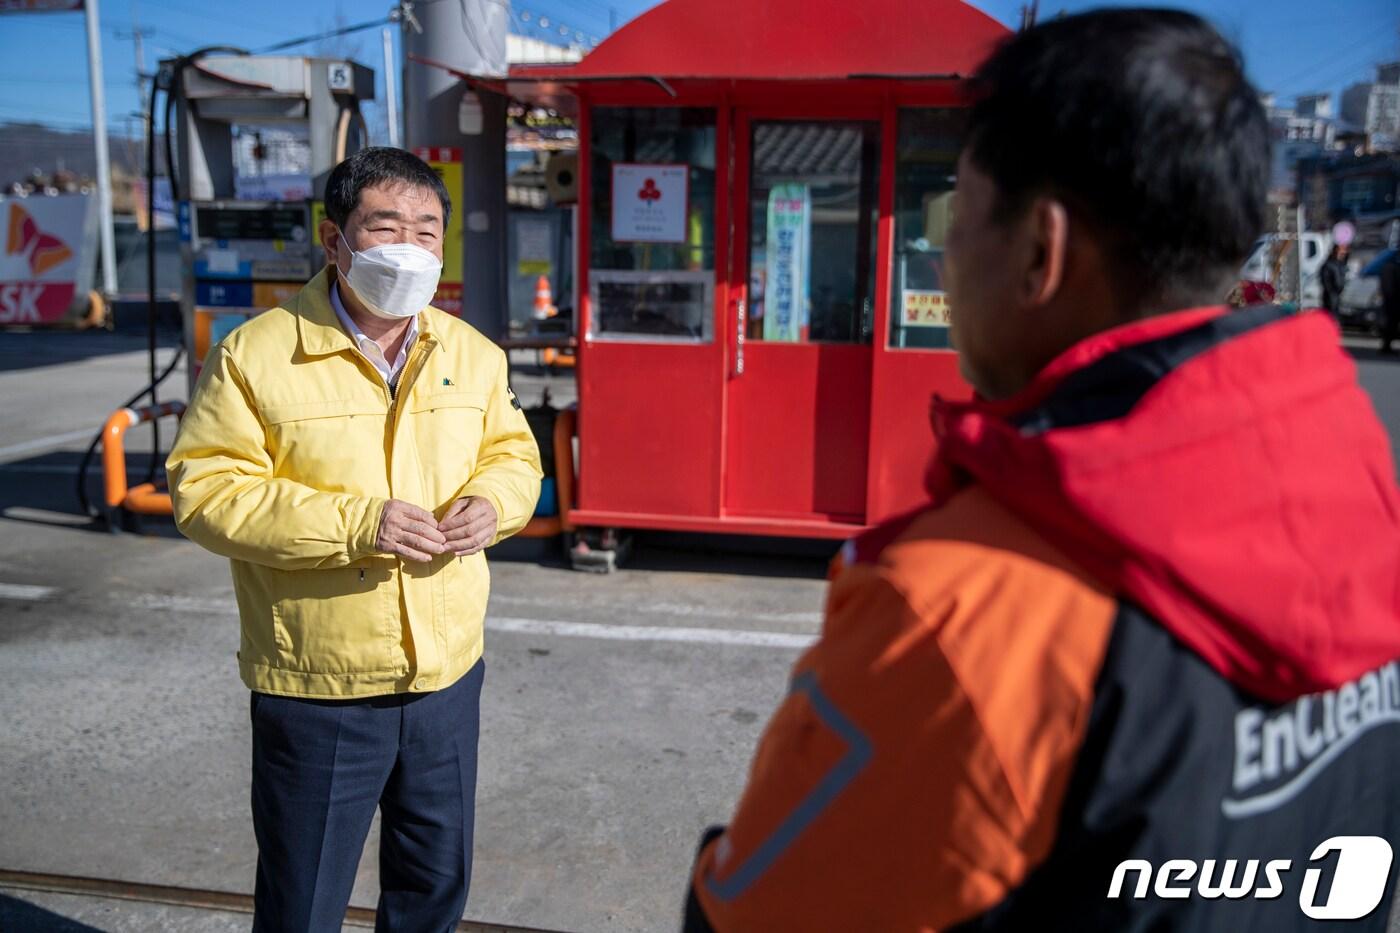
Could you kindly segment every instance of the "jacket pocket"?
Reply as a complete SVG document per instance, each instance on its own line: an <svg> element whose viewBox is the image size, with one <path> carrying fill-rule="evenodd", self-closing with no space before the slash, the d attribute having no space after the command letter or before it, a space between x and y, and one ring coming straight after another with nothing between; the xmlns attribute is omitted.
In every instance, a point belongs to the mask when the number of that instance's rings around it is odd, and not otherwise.
<svg viewBox="0 0 1400 933"><path fill-rule="evenodd" d="M340 491L363 494L382 494L385 472L385 435L387 412L386 406L373 400L348 399L318 401L267 406L259 411L266 429L275 475L287 477L324 491Z"/></svg>
<svg viewBox="0 0 1400 933"><path fill-rule="evenodd" d="M434 506L440 508L448 504L446 500L467 483L476 467L484 435L484 423L488 398L485 393L451 392L417 396L409 407L418 451Z"/></svg>
<svg viewBox="0 0 1400 933"><path fill-rule="evenodd" d="M279 667L310 673L341 674L390 671L402 664L402 632L391 561L377 560L366 566L314 570L286 571L265 568L271 579L273 629Z"/></svg>
<svg viewBox="0 0 1400 933"><path fill-rule="evenodd" d="M447 554L445 564L437 575L440 581L439 598L439 613L441 629L445 634L447 658L451 661L457 661L467 654L480 651L484 635L484 626L490 586L490 571L483 551L458 559Z"/></svg>

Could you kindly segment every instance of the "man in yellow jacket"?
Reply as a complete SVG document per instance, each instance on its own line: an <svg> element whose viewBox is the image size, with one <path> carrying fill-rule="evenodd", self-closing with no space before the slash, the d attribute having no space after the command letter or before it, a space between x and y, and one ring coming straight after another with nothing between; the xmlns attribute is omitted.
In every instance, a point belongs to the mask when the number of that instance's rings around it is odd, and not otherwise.
<svg viewBox="0 0 1400 933"><path fill-rule="evenodd" d="M472 327L428 305L439 278L450 198L428 165L402 150L374 148L357 153L330 173L320 233L328 264L287 307L269 310L240 327L211 351L167 465L177 523L188 538L230 559L241 620L239 672L252 693L252 807L259 852L254 930L339 931L374 810L381 809L380 929L447 929L463 915L471 873L484 618L490 584L483 550L524 526L534 509L541 476L538 448L510 388L505 354Z"/></svg>

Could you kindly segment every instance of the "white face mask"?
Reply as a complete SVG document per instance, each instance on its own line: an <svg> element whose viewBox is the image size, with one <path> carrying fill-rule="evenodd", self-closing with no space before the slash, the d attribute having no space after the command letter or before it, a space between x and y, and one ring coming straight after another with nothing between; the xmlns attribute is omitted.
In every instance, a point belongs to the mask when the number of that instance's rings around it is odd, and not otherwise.
<svg viewBox="0 0 1400 933"><path fill-rule="evenodd" d="M392 243L377 246L361 251L350 250L351 258L349 271L343 275L344 282L368 310L378 317L392 320L412 317L427 307L436 291L443 265L430 251L409 243Z"/></svg>

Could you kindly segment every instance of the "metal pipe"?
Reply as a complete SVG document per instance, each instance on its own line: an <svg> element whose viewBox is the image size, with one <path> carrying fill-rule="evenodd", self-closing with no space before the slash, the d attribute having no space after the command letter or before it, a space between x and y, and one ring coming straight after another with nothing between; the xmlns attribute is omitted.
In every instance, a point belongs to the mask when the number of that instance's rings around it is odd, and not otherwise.
<svg viewBox="0 0 1400 933"><path fill-rule="evenodd" d="M124 408L112 413L103 429L102 436L105 503L110 508L124 507L130 493L125 462L124 435L133 426L165 416L181 417L186 409L183 402L174 401L138 409ZM164 506L158 511L147 514L171 514L167 493ZM150 506L149 498L139 497L144 505Z"/></svg>
<svg viewBox="0 0 1400 933"><path fill-rule="evenodd" d="M99 0L85 0L85 15L92 118L97 177L96 181L100 216L100 250L102 262L103 294L112 297L117 293L110 158L108 146L100 35Z"/></svg>

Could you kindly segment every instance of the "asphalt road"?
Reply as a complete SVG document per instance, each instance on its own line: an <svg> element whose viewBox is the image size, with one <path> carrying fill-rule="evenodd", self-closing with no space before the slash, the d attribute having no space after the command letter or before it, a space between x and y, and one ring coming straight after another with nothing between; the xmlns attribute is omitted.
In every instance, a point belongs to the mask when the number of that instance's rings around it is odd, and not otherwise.
<svg viewBox="0 0 1400 933"><path fill-rule="evenodd" d="M248 703L234 665L237 624L227 566L156 521L143 534L114 536L90 529L74 502L75 469L92 431L145 380L144 341L123 335L0 333L0 675L6 711L0 730L0 868L250 893L255 853L248 813ZM645 538L632 564L612 578L573 574L549 550L524 541L494 554L474 878L468 918L564 931L646 931L676 928L693 848L704 826L727 819L762 724L784 692L789 667L819 626L826 552L733 554L704 549L691 539ZM247 916L0 887L0 930L247 930ZM1395 443L1400 436L1400 364L1362 346L1353 347L1362 379ZM569 378L524 375L514 381L527 405L548 385L557 402L572 397ZM352 904L375 904L375 835L371 833ZM178 377L168 397L184 395ZM133 451L150 440L137 432Z"/></svg>
<svg viewBox="0 0 1400 933"><path fill-rule="evenodd" d="M248 702L236 672L237 621L226 562L181 539L166 521L148 524L146 534L113 536L90 529L75 505L75 469L91 433L145 380L144 340L122 334L0 334L0 679L7 701L0 736L0 868L251 893L255 852L248 812ZM694 847L704 827L727 818L763 722L785 690L789 667L819 626L827 545L795 556L716 554L653 538L643 542L626 572L607 578L572 573L542 542L508 543L494 557L481 747L476 852L469 918L566 931L656 930L676 927ZM247 930L247 916L0 889L0 929ZM572 378L524 374L513 380L527 406L548 386L556 405L572 400ZM371 833L352 903L372 908L376 900L376 835ZM141 474L150 434L132 433L132 473ZM173 377L161 398L183 398L183 380Z"/></svg>

